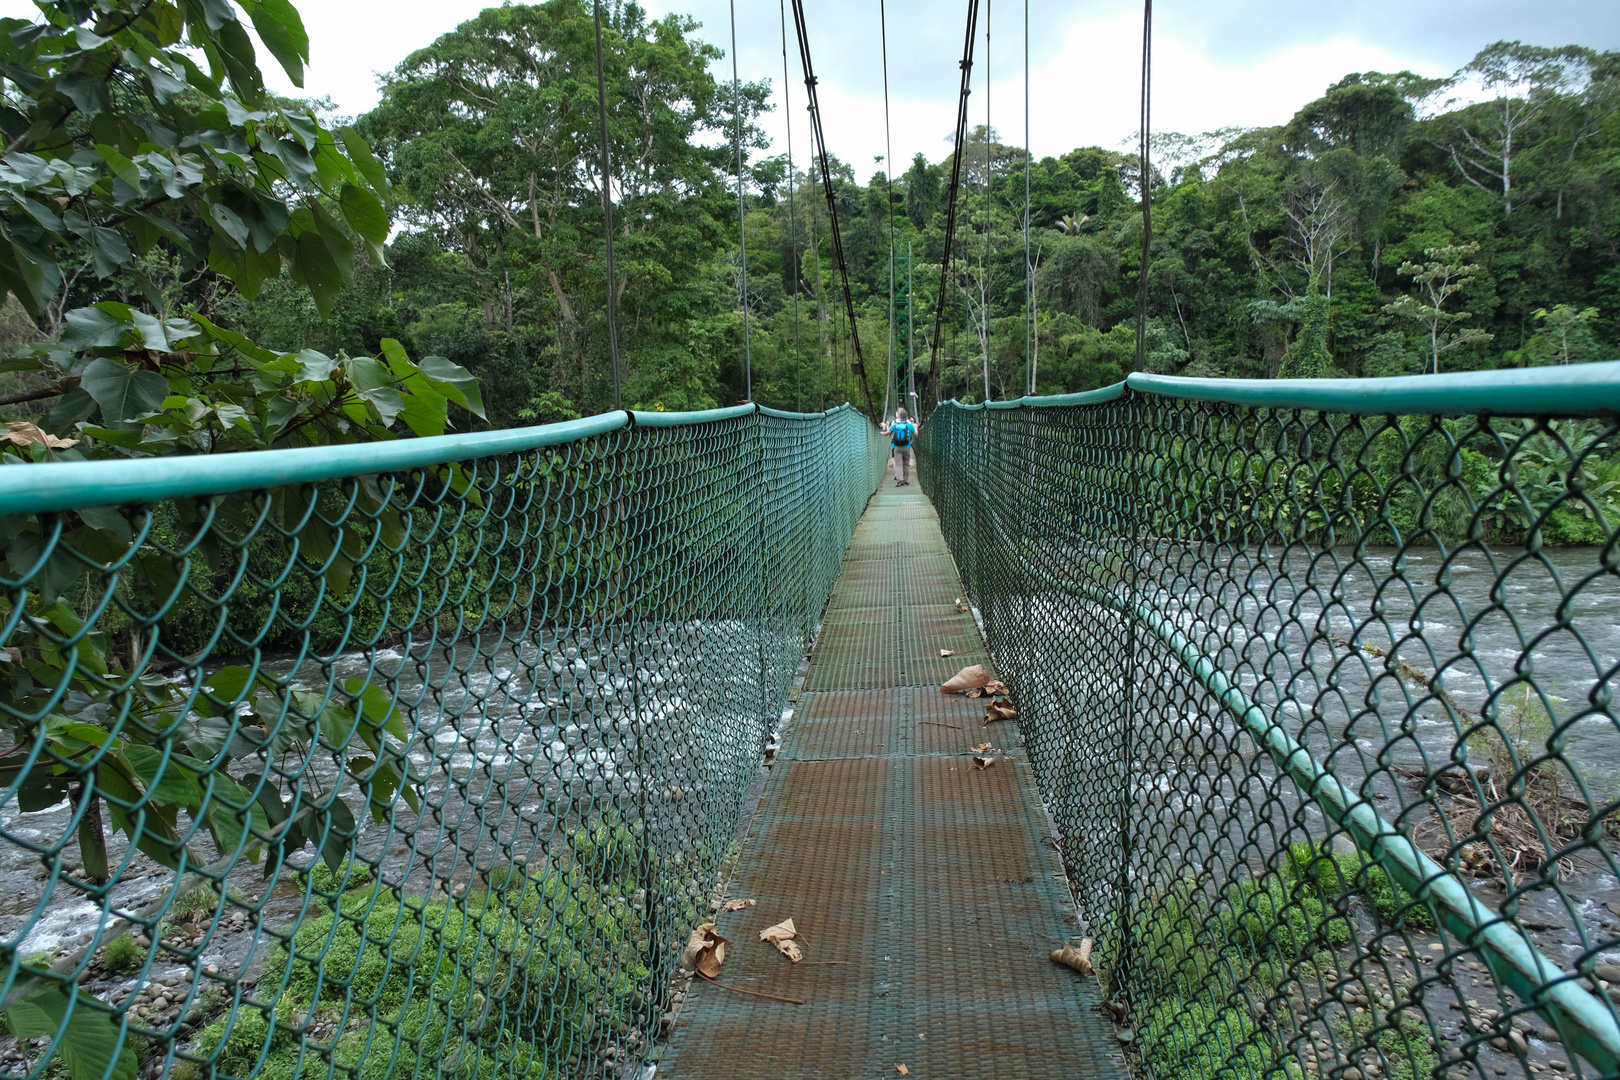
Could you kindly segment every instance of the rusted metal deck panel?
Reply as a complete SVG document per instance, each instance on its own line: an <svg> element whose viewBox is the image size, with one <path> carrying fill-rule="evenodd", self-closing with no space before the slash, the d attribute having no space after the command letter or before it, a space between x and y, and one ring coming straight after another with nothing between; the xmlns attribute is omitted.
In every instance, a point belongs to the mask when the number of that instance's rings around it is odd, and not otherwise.
<svg viewBox="0 0 1620 1080"><path fill-rule="evenodd" d="M983 724L982 702L938 693L938 683L968 663L988 663L972 614L955 610L961 588L931 508L918 488L883 487L867 509L833 595L796 715L745 840L730 896L754 898L759 906L718 917L720 932L731 940L721 981L750 991L806 1001L790 1005L695 982L669 1036L656 1075L687 1080L849 1080L906 1075L954 1080L1125 1077L1112 1026L1096 1011L1098 984L1046 959L1054 939L1070 939L1078 930L1060 865L1014 723ZM807 964L794 965L757 937L758 931L791 916L801 933ZM989 741L1002 759L986 771L974 767L970 747Z"/></svg>

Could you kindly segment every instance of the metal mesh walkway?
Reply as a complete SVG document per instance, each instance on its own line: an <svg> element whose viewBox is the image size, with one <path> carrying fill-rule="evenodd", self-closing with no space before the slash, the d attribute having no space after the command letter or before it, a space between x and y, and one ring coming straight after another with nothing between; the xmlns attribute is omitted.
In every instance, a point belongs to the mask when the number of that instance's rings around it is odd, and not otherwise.
<svg viewBox="0 0 1620 1080"><path fill-rule="evenodd" d="M971 615L955 610L962 590L932 507L918 489L884 485L858 526L832 597L799 706L743 846L730 896L757 899L758 907L718 916L719 931L730 940L721 981L737 988L806 1002L791 1005L694 982L669 1038L657 1075L698 1080L758 1077L840 1080L901 1075L939 1079L1124 1076L1113 1028L1096 1011L1098 985L1048 961L1053 939L1070 939L1078 929L1034 781L1011 723L983 727L981 702L939 693L937 685L967 663L989 663ZM758 931L788 917L802 933L807 964L794 965L758 938ZM969 747L988 741L1001 749L994 767L977 770Z"/></svg>

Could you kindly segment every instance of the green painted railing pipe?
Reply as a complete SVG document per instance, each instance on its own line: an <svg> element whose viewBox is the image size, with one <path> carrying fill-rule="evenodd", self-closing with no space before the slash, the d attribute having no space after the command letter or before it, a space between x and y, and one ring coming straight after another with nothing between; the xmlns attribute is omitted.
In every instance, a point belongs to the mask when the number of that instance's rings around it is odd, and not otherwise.
<svg viewBox="0 0 1620 1080"><path fill-rule="evenodd" d="M751 404L697 412L616 411L576 420L504 430L368 443L223 454L0 466L0 514L41 513L97 506L142 503L177 497L195 497L431 467L483 457L531 451L620 430L628 426L659 428L693 426L764 412L776 417L814 419L852 408L846 405L817 414L786 413Z"/></svg>
<svg viewBox="0 0 1620 1080"><path fill-rule="evenodd" d="M1360 415L1389 415L1394 414L1604 417L1620 415L1620 360L1600 363L1450 374L1363 379L1201 379L1134 373L1112 386L1077 394L1026 397L977 405L948 402L958 408L1047 408L1100 404L1119 399L1126 390L1163 397L1249 407L1327 411Z"/></svg>

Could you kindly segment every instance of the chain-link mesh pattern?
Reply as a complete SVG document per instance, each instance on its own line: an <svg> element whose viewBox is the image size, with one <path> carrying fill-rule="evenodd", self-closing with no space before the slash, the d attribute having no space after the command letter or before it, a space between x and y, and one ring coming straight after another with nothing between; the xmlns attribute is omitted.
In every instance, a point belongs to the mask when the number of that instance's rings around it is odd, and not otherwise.
<svg viewBox="0 0 1620 1080"><path fill-rule="evenodd" d="M920 468L1002 677L1013 688L1027 744L1126 1039L1146 1075L1181 1080L1262 1077L1386 1078L1617 1075L1620 893L1615 843L1620 741L1611 694L1620 647L1620 553L1616 546L1620 430L1609 419L1372 416L1196 401L1128 390L1076 404L938 408L920 437Z"/></svg>
<svg viewBox="0 0 1620 1080"><path fill-rule="evenodd" d="M0 1036L0 1076L109 1080L149 1077L588 1077L637 1075L653 1054L681 947L703 917L765 747L836 577L846 543L883 466L882 436L850 408L810 417L738 410L702 423L646 415L607 433L438 466L246 493L0 518L12 577L0 597L0 851L6 888L0 914L6 1028Z"/></svg>

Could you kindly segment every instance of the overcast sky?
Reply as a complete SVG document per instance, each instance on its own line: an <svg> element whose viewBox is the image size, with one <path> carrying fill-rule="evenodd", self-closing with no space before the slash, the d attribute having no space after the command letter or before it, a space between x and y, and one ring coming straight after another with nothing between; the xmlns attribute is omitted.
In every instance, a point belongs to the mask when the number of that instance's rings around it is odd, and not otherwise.
<svg viewBox="0 0 1620 1080"><path fill-rule="evenodd" d="M1278 0L1160 0L1155 6L1154 129L1195 133L1219 127L1278 123L1351 71L1410 69L1426 75L1449 75L1487 43L1509 38L1544 45L1580 44L1599 49L1620 49L1620 4L1613 0L1444 0L1420 5L1404 0L1340 0L1332 4ZM1136 129L1141 7L1115 0L1029 0L1030 140L1037 156L1085 145L1119 146ZM311 35L312 60L303 94L331 96L345 113L361 113L376 102L375 72L387 69L487 5L487 0L306 0L298 5ZM918 151L937 161L946 153L954 119L966 0L887 0L890 121L893 155L903 165ZM866 176L885 150L879 0L805 0L828 147ZM1024 0L982 0L970 122L984 123L986 104L1005 143L1022 143L1024 128ZM742 79L770 78L779 108L766 122L780 152L784 147L782 27L778 0L736 0L738 59ZM699 34L728 52L718 74L730 79L729 0L646 0L651 13L689 12L703 24ZM809 141L796 43L788 53L795 163L802 161ZM23 0L0 0L0 13L30 15L34 8ZM292 92L283 76L276 88Z"/></svg>

